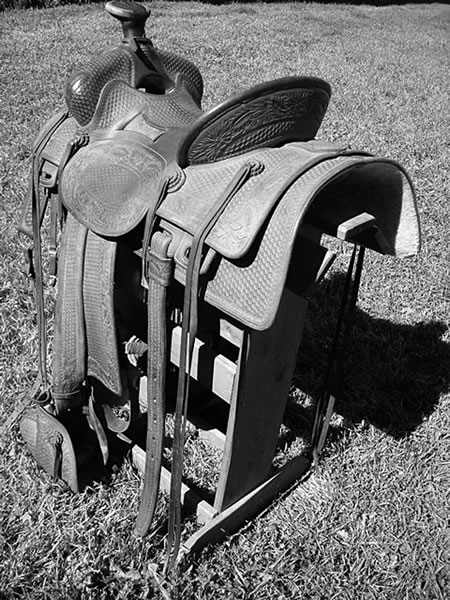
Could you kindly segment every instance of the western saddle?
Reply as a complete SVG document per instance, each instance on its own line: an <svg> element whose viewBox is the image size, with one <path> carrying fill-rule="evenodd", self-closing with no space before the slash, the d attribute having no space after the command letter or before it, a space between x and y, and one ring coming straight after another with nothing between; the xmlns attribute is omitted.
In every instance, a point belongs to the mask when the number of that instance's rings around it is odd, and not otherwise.
<svg viewBox="0 0 450 600"><path fill-rule="evenodd" d="M141 537L148 533L161 485L171 489L167 567L188 553L234 529L305 472L323 445L334 398L329 388L319 402L312 437L312 456L300 456L273 473L272 462L290 385L310 293L328 270L335 254L320 244L323 232L351 243L361 252L351 262L346 296L355 300L364 247L393 256L409 256L419 250L419 231L413 185L399 163L315 139L329 102L331 89L327 82L314 77L286 77L254 86L203 113L201 106L203 83L198 67L179 55L155 48L143 29L150 11L128 0L111 0L105 9L122 24L123 39L119 46L96 57L70 79L66 91L67 107L46 124L35 142L30 192L25 200L19 231L30 239L40 336L40 388L33 407L22 417L21 432L36 460L47 472L77 491L84 485L83 474L110 464L113 440L128 444L144 477L136 529ZM198 498L197 512L203 527L181 545L181 504L191 496L181 478L187 420L191 420L223 449L223 460L213 506ZM43 295L43 256L48 256L47 272L58 282L52 346L52 376L47 373L47 342ZM173 441L171 474L163 463L166 413L173 413ZM209 400L189 402L189 389L202 384ZM47 211L49 249L43 249L41 226ZM225 424L215 424L219 414L226 414ZM170 390L176 380L176 395Z"/></svg>

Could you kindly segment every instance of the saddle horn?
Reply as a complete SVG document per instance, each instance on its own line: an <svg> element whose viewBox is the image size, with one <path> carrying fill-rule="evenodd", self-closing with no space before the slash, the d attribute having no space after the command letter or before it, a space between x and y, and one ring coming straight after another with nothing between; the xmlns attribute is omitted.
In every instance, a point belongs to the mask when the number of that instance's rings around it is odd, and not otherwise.
<svg viewBox="0 0 450 600"><path fill-rule="evenodd" d="M105 8L106 11L115 18L120 21L122 28L124 40L129 40L135 38L145 38L145 24L150 14L150 10L141 5L129 0L112 0L106 3Z"/></svg>

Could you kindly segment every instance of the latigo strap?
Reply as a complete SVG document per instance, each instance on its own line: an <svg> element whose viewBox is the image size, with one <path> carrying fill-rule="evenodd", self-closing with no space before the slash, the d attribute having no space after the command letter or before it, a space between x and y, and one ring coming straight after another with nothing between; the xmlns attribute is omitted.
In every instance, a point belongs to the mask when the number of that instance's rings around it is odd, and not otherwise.
<svg viewBox="0 0 450 600"><path fill-rule="evenodd" d="M167 350L168 344L168 324L166 290L172 279L173 261L168 256L167 252L170 241L170 237L161 233L153 235L148 260L147 278L148 284L148 320L147 405L147 423L146 462L143 488L139 510L136 523L136 531L138 535L143 536L148 532L152 521L158 495L164 437L165 407L166 376L168 356Z"/></svg>

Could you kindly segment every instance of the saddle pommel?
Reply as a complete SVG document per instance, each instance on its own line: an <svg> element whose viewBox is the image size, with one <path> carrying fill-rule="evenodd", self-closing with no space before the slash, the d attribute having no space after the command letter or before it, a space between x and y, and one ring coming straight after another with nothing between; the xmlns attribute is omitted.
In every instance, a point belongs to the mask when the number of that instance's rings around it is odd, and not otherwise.
<svg viewBox="0 0 450 600"><path fill-rule="evenodd" d="M150 11L140 4L127 0L112 0L105 5L107 12L120 21L122 28L124 39L143 38L145 37L145 23L150 14Z"/></svg>

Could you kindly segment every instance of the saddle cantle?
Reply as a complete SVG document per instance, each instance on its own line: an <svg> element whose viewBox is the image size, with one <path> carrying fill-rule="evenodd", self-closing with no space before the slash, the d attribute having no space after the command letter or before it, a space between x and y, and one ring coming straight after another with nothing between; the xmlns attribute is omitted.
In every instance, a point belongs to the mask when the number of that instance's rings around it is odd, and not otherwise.
<svg viewBox="0 0 450 600"><path fill-rule="evenodd" d="M71 420L87 422L96 440L96 452L107 465L110 461L109 443L115 434L129 439L146 423L144 485L136 531L143 536L149 529L159 489L170 373L177 371L168 553L176 556L180 545L180 501L185 423L188 414L189 388L196 367L199 330L207 324L209 338L219 329L240 349L230 393L224 460L215 502L207 519L222 531L227 512L265 482L274 452L284 404L281 399L275 416L271 395L287 396L304 315L297 318L299 331L287 324L294 301L304 312L310 292L329 267L334 255L319 243L324 233L383 254L406 257L419 251L420 236L414 190L409 176L398 163L315 139L330 100L331 88L325 81L312 77L287 77L257 85L204 112L200 109L204 83L198 68L183 57L155 48L143 31L148 10L127 0L112 0L105 8L123 24L123 43L96 58L70 79L66 89L67 111L60 112L42 129L35 144L32 182L18 230L34 239L34 255L40 257L40 228L47 205L51 205L50 242L56 250L58 217L63 224L59 254L53 349L52 385L45 386L46 408L33 409L23 420L22 433L42 468L77 490L76 434L70 428ZM323 444L331 404L319 403L312 443L316 450ZM37 276L38 324L44 332L42 289ZM45 339L41 343L41 372L46 382ZM244 427L260 427L245 447ZM56 455L50 433L55 420L55 436L61 442ZM250 467L242 469L242 447ZM267 360L267 349L273 347L273 357Z"/></svg>

